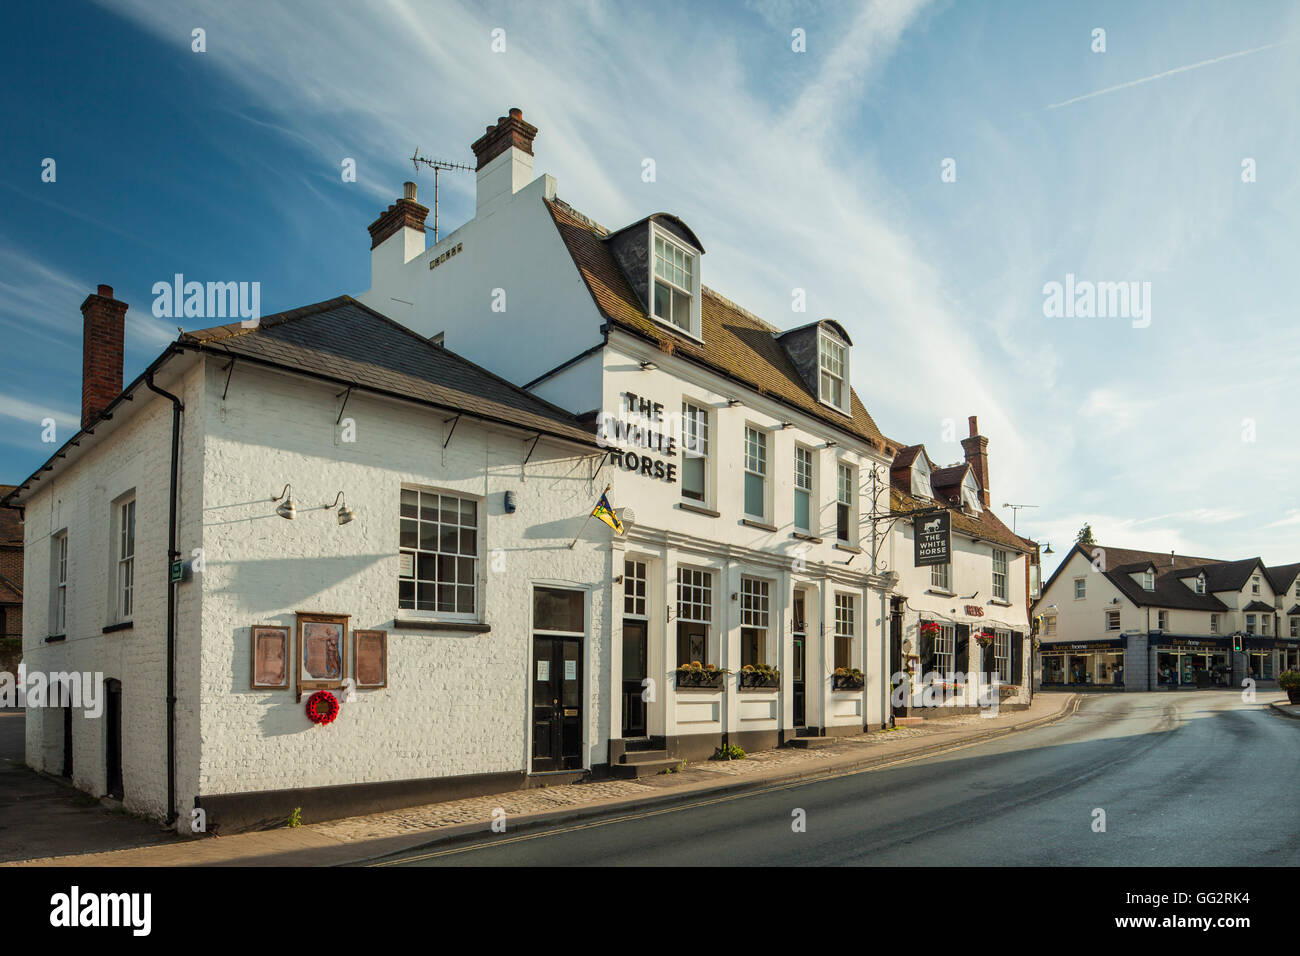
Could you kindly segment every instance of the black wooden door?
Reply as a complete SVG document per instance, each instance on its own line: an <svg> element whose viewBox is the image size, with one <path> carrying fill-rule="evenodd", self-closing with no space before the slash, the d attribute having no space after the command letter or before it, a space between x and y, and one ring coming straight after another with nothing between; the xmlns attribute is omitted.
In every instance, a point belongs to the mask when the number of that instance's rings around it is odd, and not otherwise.
<svg viewBox="0 0 1300 956"><path fill-rule="evenodd" d="M71 701L64 701L68 706L63 706L63 758L61 774L64 778L71 779L73 775L73 749L72 726L72 712Z"/></svg>
<svg viewBox="0 0 1300 956"><path fill-rule="evenodd" d="M533 640L533 772L541 772L582 768L581 639L536 635Z"/></svg>
<svg viewBox="0 0 1300 956"><path fill-rule="evenodd" d="M107 792L111 796L121 800L124 796L122 767L121 708L121 685L119 681L111 679L105 682L106 700L105 716L107 721L106 730L106 754Z"/></svg>
<svg viewBox="0 0 1300 956"><path fill-rule="evenodd" d="M624 620L623 625L623 639L622 730L624 738L643 737L647 735L647 707L643 695L645 687L643 682L648 675L647 622L640 620Z"/></svg>
<svg viewBox="0 0 1300 956"><path fill-rule="evenodd" d="M791 687L793 712L792 719L794 728L803 728L806 724L806 643L805 598L803 592L795 591L793 602L793 622L792 632L793 654L793 669Z"/></svg>

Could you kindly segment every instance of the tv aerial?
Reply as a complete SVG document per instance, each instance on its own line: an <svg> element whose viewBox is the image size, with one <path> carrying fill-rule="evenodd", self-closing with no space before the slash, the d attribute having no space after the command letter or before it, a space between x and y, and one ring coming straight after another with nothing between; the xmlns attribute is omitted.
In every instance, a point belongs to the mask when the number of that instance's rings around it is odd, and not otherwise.
<svg viewBox="0 0 1300 956"><path fill-rule="evenodd" d="M435 175L433 236L435 246L438 240L439 173L443 170L454 170L475 171L475 167L439 159L432 159L420 156L418 145L411 159L417 175L421 164L425 165L433 169Z"/></svg>

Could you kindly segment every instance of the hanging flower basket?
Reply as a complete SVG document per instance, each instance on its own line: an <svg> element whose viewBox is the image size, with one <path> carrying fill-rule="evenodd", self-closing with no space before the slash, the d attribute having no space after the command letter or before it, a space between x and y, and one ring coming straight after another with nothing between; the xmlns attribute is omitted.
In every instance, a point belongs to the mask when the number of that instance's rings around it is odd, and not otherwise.
<svg viewBox="0 0 1300 956"><path fill-rule="evenodd" d="M865 676L862 671L856 668L837 668L832 675L832 690L861 690L865 684Z"/></svg>
<svg viewBox="0 0 1300 956"><path fill-rule="evenodd" d="M921 623L920 628L920 633L924 635L936 635L940 632L941 628L938 623L931 621Z"/></svg>
<svg viewBox="0 0 1300 956"><path fill-rule="evenodd" d="M335 720L338 715L340 708L338 700L331 692L321 690L314 693L309 697L306 706L306 713L309 719L314 723L322 725L330 723Z"/></svg>
<svg viewBox="0 0 1300 956"><path fill-rule="evenodd" d="M987 648L992 644L995 638L994 632L990 630L983 630L975 633L975 639L982 648Z"/></svg>

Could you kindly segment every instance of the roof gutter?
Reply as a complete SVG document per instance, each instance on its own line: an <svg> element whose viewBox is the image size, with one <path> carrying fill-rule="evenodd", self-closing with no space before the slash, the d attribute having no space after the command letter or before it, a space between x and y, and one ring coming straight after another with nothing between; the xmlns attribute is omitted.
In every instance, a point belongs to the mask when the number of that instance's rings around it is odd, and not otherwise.
<svg viewBox="0 0 1300 956"><path fill-rule="evenodd" d="M172 563L180 556L177 547L177 503L179 472L179 445L181 418L184 408L180 398L156 386L152 369L145 373L147 388L172 402L172 422L170 471L167 582L167 731L166 742L167 764L167 824L172 825L177 820L175 771L176 767L175 736L175 709L176 701L175 668L176 632L176 590L178 585L171 573Z"/></svg>

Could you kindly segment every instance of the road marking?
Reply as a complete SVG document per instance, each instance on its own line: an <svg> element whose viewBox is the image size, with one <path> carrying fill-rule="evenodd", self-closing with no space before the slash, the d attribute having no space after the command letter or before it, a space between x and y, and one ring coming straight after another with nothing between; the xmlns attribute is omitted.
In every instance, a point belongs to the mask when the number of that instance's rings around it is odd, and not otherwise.
<svg viewBox="0 0 1300 956"><path fill-rule="evenodd" d="M558 835L694 809L790 789L818 782L877 771L943 755L990 742L1008 734L957 744L942 750L902 757L865 768L852 768L813 777L679 805L632 813L617 817L564 827L548 829L503 839L390 860L364 864L368 867L385 867L433 859ZM1073 715L1081 704L1081 698L1076 696L1071 706L1059 713L1057 720ZM1057 722L1052 719L1029 729L1035 729Z"/></svg>

